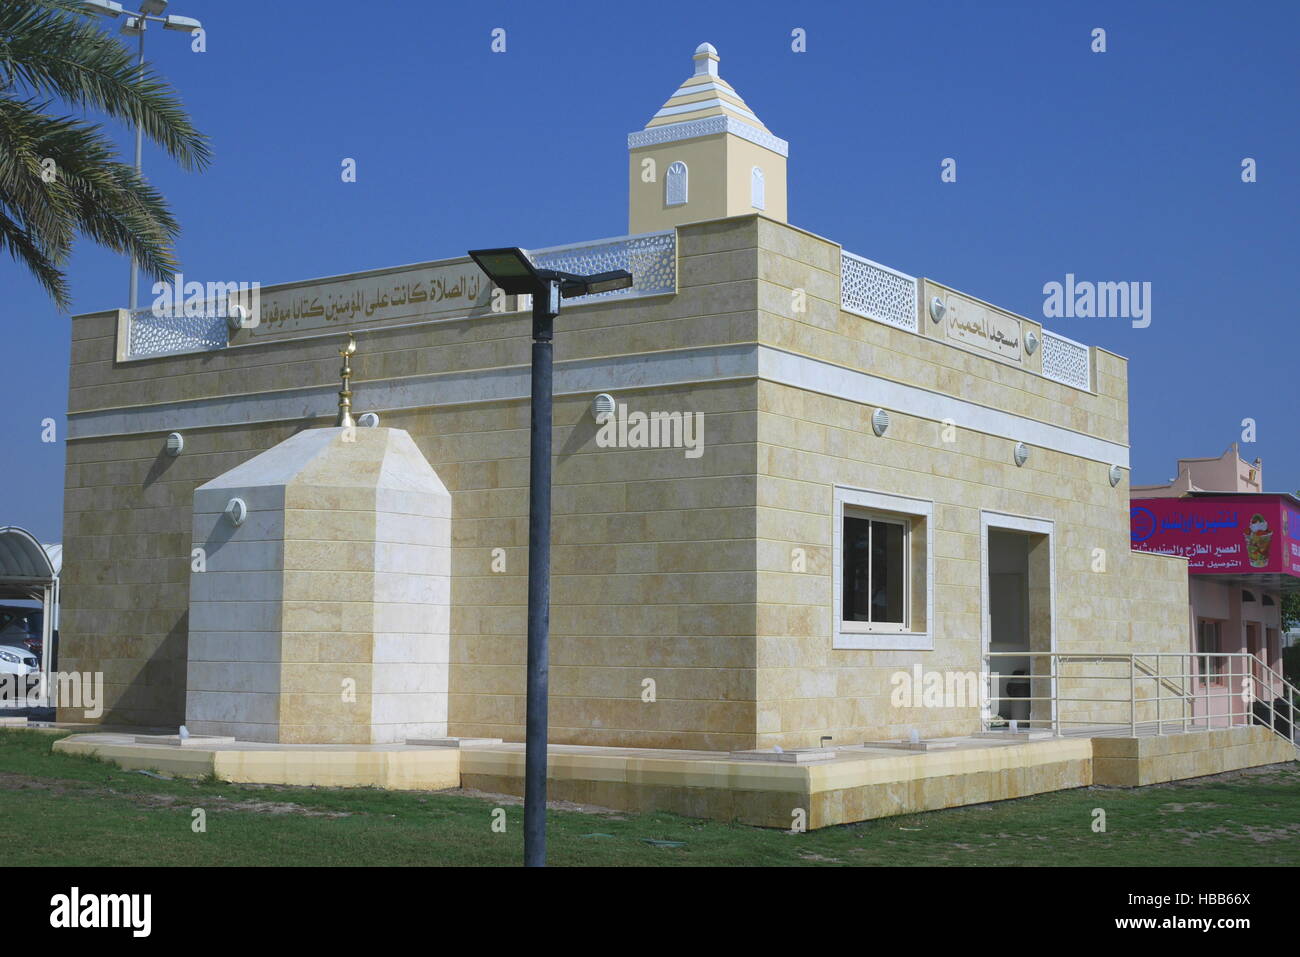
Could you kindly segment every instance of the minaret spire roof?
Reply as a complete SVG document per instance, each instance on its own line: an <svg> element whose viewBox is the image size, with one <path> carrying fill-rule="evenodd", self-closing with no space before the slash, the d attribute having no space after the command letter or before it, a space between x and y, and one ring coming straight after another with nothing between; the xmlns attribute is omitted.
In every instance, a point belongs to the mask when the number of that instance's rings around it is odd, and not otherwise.
<svg viewBox="0 0 1300 957"><path fill-rule="evenodd" d="M710 43L701 43L693 55L694 74L683 82L672 96L645 126L646 130L668 125L722 116L730 117L766 134L770 132L748 106L732 86L718 74L719 57L716 49Z"/></svg>

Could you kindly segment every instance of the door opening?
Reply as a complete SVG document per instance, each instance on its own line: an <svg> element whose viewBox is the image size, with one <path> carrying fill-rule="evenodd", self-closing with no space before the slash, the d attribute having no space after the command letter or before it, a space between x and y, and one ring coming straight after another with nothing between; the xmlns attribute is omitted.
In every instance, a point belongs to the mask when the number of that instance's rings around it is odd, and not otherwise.
<svg viewBox="0 0 1300 957"><path fill-rule="evenodd" d="M1024 728L1052 728L1052 660L1044 653L1051 652L1050 563L1050 536L990 527L987 537L988 601L988 651L1000 655L991 659L991 670L997 672L993 713Z"/></svg>

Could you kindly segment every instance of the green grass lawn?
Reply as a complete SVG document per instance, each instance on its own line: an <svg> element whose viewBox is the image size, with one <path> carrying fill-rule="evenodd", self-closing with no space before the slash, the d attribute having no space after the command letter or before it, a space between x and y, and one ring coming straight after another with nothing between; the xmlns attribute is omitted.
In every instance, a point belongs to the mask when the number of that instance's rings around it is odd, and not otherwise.
<svg viewBox="0 0 1300 957"><path fill-rule="evenodd" d="M557 865L1092 865L1244 866L1300 864L1300 766L1291 764L1142 789L1087 788L989 804L896 817L801 834L689 819L662 813L552 811L549 815L549 863ZM0 863L12 865L516 865L521 859L522 806L452 793L234 785L211 780L159 779L87 758L50 753L56 735L30 731L0 731ZM193 809L206 811L206 834L192 831ZM505 809L506 833L492 830L493 812L500 805ZM1106 811L1106 832L1092 831L1094 808ZM681 842L681 846L655 846L646 840Z"/></svg>

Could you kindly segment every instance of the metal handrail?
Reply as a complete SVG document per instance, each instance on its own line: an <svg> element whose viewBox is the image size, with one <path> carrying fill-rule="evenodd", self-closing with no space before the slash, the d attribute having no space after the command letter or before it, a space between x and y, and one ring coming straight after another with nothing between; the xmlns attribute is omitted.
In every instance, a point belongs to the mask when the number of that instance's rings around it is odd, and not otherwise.
<svg viewBox="0 0 1300 957"><path fill-rule="evenodd" d="M1270 725L1276 733L1278 722L1278 710L1275 702L1280 699L1285 701L1286 713L1285 722L1291 731L1291 741L1300 751L1300 743L1296 743L1296 729L1295 722L1297 711L1297 697L1300 697L1297 688L1265 662L1251 653L1250 656L1263 672L1271 679L1270 686L1275 688L1280 687L1282 693L1267 701L1270 718Z"/></svg>
<svg viewBox="0 0 1300 957"><path fill-rule="evenodd" d="M1185 732L1214 730L1224 720L1229 728L1241 724L1264 723L1300 751L1295 739L1299 691L1283 676L1252 652L1205 652L1093 653L1012 651L984 653L992 686L983 722L985 730L991 730L993 713L1003 701L1027 702L1030 716L1023 721L1030 728L1046 726L1058 736L1069 726L1127 729L1133 736L1150 724L1160 734L1171 724ZM1128 720L1106 720L1093 716L1078 718L1062 713L1061 705L1123 706L1124 698L1078 696L1060 693L1061 667L1070 663L1117 664L1119 674L1066 675L1067 681L1128 682ZM1038 674L1004 675L993 668L998 659L1030 659L1030 669L1045 659L1048 667ZM1001 693L992 679L1026 681L1029 694L1012 696ZM1215 658L1227 666L1202 673L1198 665ZM1142 720L1138 712L1155 708L1154 720ZM1166 670L1165 659L1179 659L1181 666ZM1141 682L1149 682L1150 695L1140 695ZM1049 684L1046 694L1036 693L1045 679ZM1047 704L1045 717L1034 704ZM1175 705L1166 714L1166 705L1172 701Z"/></svg>

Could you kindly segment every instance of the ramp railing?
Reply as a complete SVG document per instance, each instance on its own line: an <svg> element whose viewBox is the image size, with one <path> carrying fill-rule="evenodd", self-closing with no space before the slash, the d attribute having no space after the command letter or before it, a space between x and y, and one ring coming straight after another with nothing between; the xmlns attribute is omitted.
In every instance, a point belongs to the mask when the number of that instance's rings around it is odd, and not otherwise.
<svg viewBox="0 0 1300 957"><path fill-rule="evenodd" d="M1250 724L1264 725L1295 746L1297 721L1300 717L1300 690L1256 655L1249 653L1177 653L1087 654L1050 652L991 652L986 654L986 700L983 712L983 730L1049 731L1057 735L1137 735L1205 731Z"/></svg>

